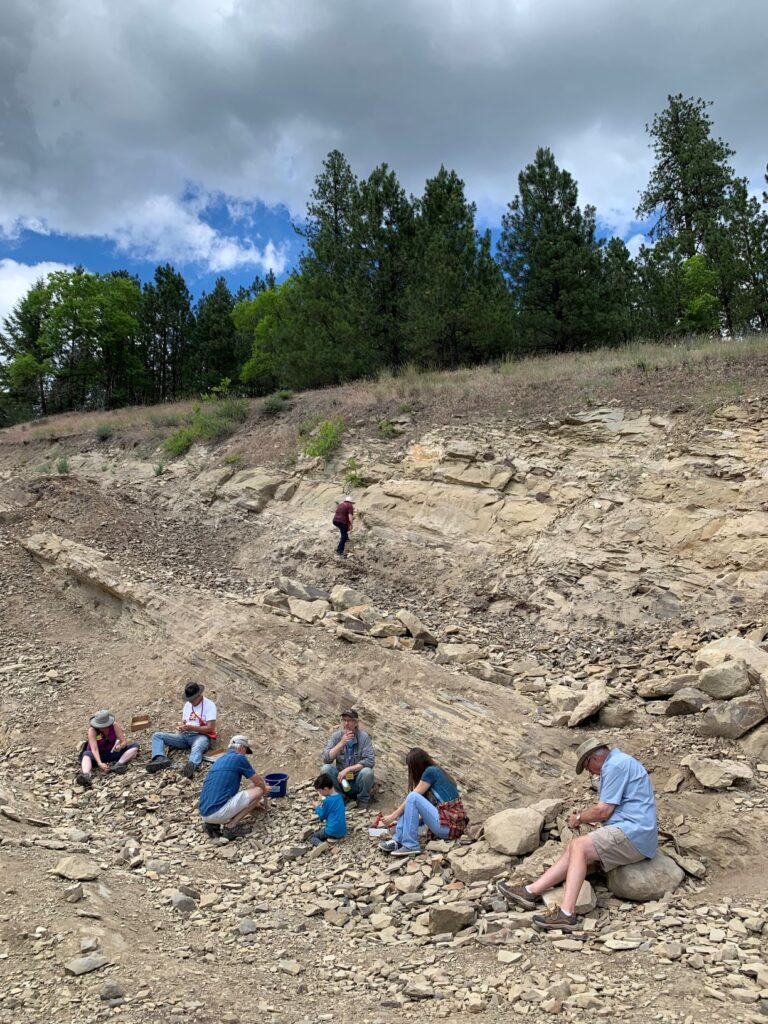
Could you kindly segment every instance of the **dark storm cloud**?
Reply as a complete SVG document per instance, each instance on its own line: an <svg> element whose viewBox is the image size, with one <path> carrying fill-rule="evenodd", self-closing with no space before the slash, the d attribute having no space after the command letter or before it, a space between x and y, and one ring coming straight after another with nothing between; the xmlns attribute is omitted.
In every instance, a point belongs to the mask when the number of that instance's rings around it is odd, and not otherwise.
<svg viewBox="0 0 768 1024"><path fill-rule="evenodd" d="M492 217L515 195L517 174L539 145L549 145L580 182L582 199L596 203L602 217L624 231L651 164L644 127L672 91L714 99L716 130L737 149L736 167L757 185L768 154L765 44L768 10L764 0L741 0L727 12L720 0L648 0L642 5L615 0L474 0L388 0L259 0L129 0L120 5L99 0L5 0L0 11L0 113L0 227L45 223L51 230L108 236L128 250L162 258L199 259L216 269L279 258L207 227L200 215L207 195L284 204L300 215L323 157L334 146L344 151L360 175L384 160L394 167L406 188L416 193L443 162L464 176L469 194ZM183 200L191 184L197 199Z"/></svg>

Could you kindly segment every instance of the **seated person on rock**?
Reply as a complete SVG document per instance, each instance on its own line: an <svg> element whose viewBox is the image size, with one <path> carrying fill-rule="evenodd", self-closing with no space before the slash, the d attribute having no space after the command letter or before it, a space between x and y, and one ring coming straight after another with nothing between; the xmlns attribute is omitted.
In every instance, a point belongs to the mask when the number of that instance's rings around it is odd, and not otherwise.
<svg viewBox="0 0 768 1024"><path fill-rule="evenodd" d="M313 847L318 846L330 839L343 839L347 834L346 814L344 800L341 794L335 791L333 779L329 774L323 773L314 780L314 788L321 798L321 803L315 807L315 813L324 825L320 830L314 832L310 838L310 842Z"/></svg>
<svg viewBox="0 0 768 1024"><path fill-rule="evenodd" d="M104 709L99 711L90 719L87 739L79 756L81 768L75 780L78 784L89 789L92 783L92 770L94 762L103 774L112 771L115 775L127 772L129 762L135 758L139 751L139 743L126 743L126 736L123 729L108 710Z"/></svg>
<svg viewBox="0 0 768 1024"><path fill-rule="evenodd" d="M199 809L206 833L212 837L236 838L245 833L237 828L243 819L257 809L266 811L265 797L270 788L261 775L256 774L246 755L253 753L244 735L236 735L231 738L226 751L218 757L208 771L199 795ZM241 779L245 779L245 788L240 788Z"/></svg>
<svg viewBox="0 0 768 1024"><path fill-rule="evenodd" d="M561 905L548 913L533 917L533 924L540 929L575 930L578 926L575 910L577 898L591 864L600 864L605 872L654 857L657 849L658 835L655 799L648 773L640 762L616 748L610 749L599 738L582 742L577 751L577 775L585 769L600 777L598 802L580 812L572 813L568 819L568 826L577 832L584 824L598 824L603 827L572 839L559 860L536 880L525 885L513 886L506 882L498 883L498 891L508 901L532 911L541 903L543 894L564 881L565 887Z"/></svg>
<svg viewBox="0 0 768 1024"><path fill-rule="evenodd" d="M189 759L182 772L183 776L191 779L200 767L203 756L216 738L216 723L217 711L215 703L204 696L204 685L191 681L186 684L184 691L185 702L182 712L182 720L175 733L155 732L152 737L152 756L146 767L147 772L154 773L163 769L172 764L166 753L166 748L190 750Z"/></svg>
<svg viewBox="0 0 768 1024"><path fill-rule="evenodd" d="M435 838L456 839L462 835L469 823L456 784L449 774L443 769L421 748L412 748L408 753L405 760L408 770L410 792L400 806L380 820L387 826L396 825L395 837L378 844L381 850L391 855L405 857L420 853L419 830L421 823L425 823Z"/></svg>
<svg viewBox="0 0 768 1024"><path fill-rule="evenodd" d="M336 790L346 798L356 798L358 808L367 808L371 797L374 781L375 754L371 738L368 733L359 728L359 713L353 709L345 709L340 714L341 727L332 734L323 751L323 771L332 777Z"/></svg>

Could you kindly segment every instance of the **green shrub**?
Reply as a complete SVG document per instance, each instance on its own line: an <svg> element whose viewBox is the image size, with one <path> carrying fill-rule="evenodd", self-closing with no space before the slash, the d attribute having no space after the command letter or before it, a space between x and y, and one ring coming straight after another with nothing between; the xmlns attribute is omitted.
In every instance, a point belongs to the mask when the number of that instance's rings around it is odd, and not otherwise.
<svg viewBox="0 0 768 1024"><path fill-rule="evenodd" d="M181 425L184 420L182 416L178 413L150 413L148 417L150 423L154 426L159 428L164 427L177 427Z"/></svg>
<svg viewBox="0 0 768 1024"><path fill-rule="evenodd" d="M302 448L303 453L308 456L326 459L340 446L345 426L344 420L340 418L334 418L319 423L305 441Z"/></svg>
<svg viewBox="0 0 768 1024"><path fill-rule="evenodd" d="M57 460L56 464L57 472L61 475L69 475L69 465L68 461L65 456L60 456Z"/></svg>
<svg viewBox="0 0 768 1024"><path fill-rule="evenodd" d="M160 477L165 471L165 465L163 462L159 462L153 465L153 470L155 477Z"/></svg>
<svg viewBox="0 0 768 1024"><path fill-rule="evenodd" d="M359 471L360 467L357 461L354 457L350 457L347 461L345 468L345 472L344 479L345 483L351 487L361 487L365 486L364 479Z"/></svg>
<svg viewBox="0 0 768 1024"><path fill-rule="evenodd" d="M50 474L51 470L51 465L48 463L44 463L37 466L35 470L36 474L45 475Z"/></svg>
<svg viewBox="0 0 768 1024"><path fill-rule="evenodd" d="M106 423L100 423L96 429L96 435L98 440L103 442L112 437L114 433L114 427Z"/></svg>
<svg viewBox="0 0 768 1024"><path fill-rule="evenodd" d="M287 389L281 389L276 393L279 398L284 402L290 401L294 396L292 391Z"/></svg>
<svg viewBox="0 0 768 1024"><path fill-rule="evenodd" d="M280 414L285 407L285 404L278 394L273 394L266 398L262 406L262 413L266 416L275 416Z"/></svg>
<svg viewBox="0 0 768 1024"><path fill-rule="evenodd" d="M235 466L239 466L243 459L242 453L228 453L223 460L226 465Z"/></svg>
<svg viewBox="0 0 768 1024"><path fill-rule="evenodd" d="M381 437L389 439L395 437L397 433L395 426L387 419L382 419L378 424L378 432Z"/></svg>
<svg viewBox="0 0 768 1024"><path fill-rule="evenodd" d="M220 400L209 402L203 407L197 406L193 411L189 425L181 427L163 441L162 448L172 459L187 453L195 442L214 442L226 438L235 430L237 425L247 419L249 409L247 400L238 398L225 398Z"/></svg>

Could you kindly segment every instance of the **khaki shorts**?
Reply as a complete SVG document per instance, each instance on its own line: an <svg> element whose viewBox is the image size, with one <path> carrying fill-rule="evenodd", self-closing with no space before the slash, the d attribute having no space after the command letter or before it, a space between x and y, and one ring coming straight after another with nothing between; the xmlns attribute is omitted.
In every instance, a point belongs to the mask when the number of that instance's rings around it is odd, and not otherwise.
<svg viewBox="0 0 768 1024"><path fill-rule="evenodd" d="M250 787L239 791L225 804L215 812L202 818L203 822L207 824L225 824L248 806L249 800Z"/></svg>
<svg viewBox="0 0 768 1024"><path fill-rule="evenodd" d="M639 852L618 826L604 826L592 831L591 838L595 849L600 859L603 869L607 872L617 867L639 862L648 858Z"/></svg>

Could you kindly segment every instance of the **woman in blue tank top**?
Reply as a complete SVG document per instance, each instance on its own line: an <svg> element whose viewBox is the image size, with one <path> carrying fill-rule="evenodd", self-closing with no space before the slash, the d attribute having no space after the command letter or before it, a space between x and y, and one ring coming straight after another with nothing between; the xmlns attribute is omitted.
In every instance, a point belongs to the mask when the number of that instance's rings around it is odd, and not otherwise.
<svg viewBox="0 0 768 1024"><path fill-rule="evenodd" d="M405 759L408 768L410 792L400 806L382 819L383 824L390 826L395 825L395 837L381 843L379 847L382 851L395 856L410 856L420 852L418 833L421 822L426 824L433 836L446 839L457 839L462 835L469 823L455 781L444 769L437 765L427 752L420 748L411 748Z"/></svg>

